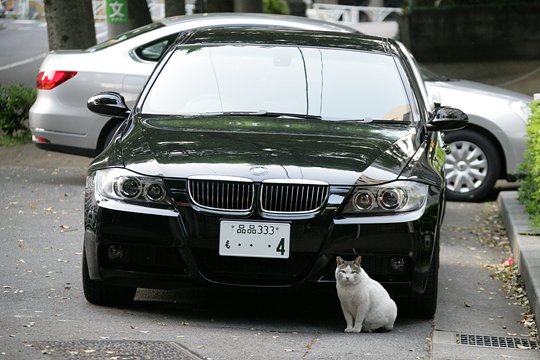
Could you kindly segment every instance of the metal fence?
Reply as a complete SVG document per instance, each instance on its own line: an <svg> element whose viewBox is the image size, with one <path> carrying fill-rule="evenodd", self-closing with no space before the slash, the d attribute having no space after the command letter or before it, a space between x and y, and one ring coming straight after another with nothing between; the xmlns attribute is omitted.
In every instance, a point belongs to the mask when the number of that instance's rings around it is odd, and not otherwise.
<svg viewBox="0 0 540 360"><path fill-rule="evenodd" d="M314 3L311 8L306 11L306 15L311 18L320 19L328 21L341 22L352 25L355 25L362 21L381 22L385 20L389 15L394 14L401 15L404 11L400 8L385 7L365 6L352 6L321 3Z"/></svg>

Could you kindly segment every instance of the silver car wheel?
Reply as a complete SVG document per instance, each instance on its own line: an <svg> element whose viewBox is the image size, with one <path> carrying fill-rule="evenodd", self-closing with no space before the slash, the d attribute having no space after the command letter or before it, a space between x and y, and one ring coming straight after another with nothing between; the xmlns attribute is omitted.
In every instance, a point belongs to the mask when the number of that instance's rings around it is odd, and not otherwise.
<svg viewBox="0 0 540 360"><path fill-rule="evenodd" d="M482 185L488 173L488 163L487 158L482 149L472 142L464 141L458 141L448 144L450 152L445 163L447 187L448 189L455 192L466 193L476 190Z"/></svg>

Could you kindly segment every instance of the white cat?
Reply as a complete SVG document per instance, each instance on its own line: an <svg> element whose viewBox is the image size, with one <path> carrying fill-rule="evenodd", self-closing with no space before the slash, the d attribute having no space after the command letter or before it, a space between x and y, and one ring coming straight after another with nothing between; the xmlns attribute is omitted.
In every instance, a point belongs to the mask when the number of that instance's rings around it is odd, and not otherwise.
<svg viewBox="0 0 540 360"><path fill-rule="evenodd" d="M347 325L345 332L371 332L376 330L385 331L391 331L397 316L397 307L395 303L380 283L370 278L366 272L361 268L361 257L359 256L353 261L346 261L337 255L337 267L335 272L337 292L340 300L342 309Z"/></svg>

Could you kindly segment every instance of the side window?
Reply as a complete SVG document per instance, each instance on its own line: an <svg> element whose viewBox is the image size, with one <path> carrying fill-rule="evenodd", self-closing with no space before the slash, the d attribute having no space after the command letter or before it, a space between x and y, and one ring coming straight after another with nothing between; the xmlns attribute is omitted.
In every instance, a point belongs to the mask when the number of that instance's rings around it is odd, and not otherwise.
<svg viewBox="0 0 540 360"><path fill-rule="evenodd" d="M174 41L178 34L175 33L166 37L159 39L143 45L139 47L135 50L135 54L142 60L147 61L156 62L160 59L163 54Z"/></svg>

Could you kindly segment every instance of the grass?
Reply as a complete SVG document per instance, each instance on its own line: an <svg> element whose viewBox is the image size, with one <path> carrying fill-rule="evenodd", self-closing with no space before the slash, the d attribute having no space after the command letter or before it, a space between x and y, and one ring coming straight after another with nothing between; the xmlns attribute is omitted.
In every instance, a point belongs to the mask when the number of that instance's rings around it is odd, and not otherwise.
<svg viewBox="0 0 540 360"><path fill-rule="evenodd" d="M31 143L32 141L31 135L30 131L26 131L21 133L20 133L13 136L9 136L5 134L1 133L0 134L0 147L12 147Z"/></svg>

